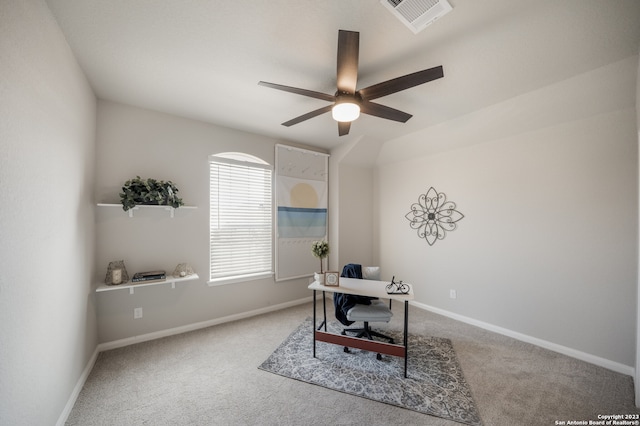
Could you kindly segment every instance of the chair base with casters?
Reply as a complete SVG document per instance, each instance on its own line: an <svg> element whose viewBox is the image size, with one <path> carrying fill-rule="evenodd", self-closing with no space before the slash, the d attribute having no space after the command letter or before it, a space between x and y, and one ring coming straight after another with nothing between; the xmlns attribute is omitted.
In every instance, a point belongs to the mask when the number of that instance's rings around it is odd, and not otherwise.
<svg viewBox="0 0 640 426"><path fill-rule="evenodd" d="M395 339L373 330L369 327L369 322L389 322L393 314L387 305L383 302L379 300L372 300L371 305L357 304L347 312L347 318L351 321L364 321L364 328L344 328L341 335L347 335L347 332L357 333L356 338L366 338L373 341L373 337L389 340L392 345ZM378 360L382 359L381 353L376 355ZM343 352L349 352L349 348L345 346Z"/></svg>

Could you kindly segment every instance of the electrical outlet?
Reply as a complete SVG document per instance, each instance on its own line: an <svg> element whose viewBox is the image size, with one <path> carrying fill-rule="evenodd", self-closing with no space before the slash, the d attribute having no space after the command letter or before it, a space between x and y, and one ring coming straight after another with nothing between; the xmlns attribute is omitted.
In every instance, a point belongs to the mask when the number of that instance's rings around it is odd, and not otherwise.
<svg viewBox="0 0 640 426"><path fill-rule="evenodd" d="M450 297L451 299L455 299L457 298L457 294L456 290L452 289L450 289Z"/></svg>
<svg viewBox="0 0 640 426"><path fill-rule="evenodd" d="M134 308L134 319L139 319L143 317L143 311L142 307L138 307L140 308Z"/></svg>

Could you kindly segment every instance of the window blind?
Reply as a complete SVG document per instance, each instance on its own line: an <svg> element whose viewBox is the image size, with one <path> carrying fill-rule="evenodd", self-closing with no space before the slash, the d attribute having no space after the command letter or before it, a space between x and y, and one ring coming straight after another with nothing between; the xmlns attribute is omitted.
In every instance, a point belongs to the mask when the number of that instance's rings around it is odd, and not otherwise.
<svg viewBox="0 0 640 426"><path fill-rule="evenodd" d="M210 157L210 281L223 280L233 278L249 277L272 272L272 234L273 230L272 213L272 171L269 165L214 156Z"/></svg>

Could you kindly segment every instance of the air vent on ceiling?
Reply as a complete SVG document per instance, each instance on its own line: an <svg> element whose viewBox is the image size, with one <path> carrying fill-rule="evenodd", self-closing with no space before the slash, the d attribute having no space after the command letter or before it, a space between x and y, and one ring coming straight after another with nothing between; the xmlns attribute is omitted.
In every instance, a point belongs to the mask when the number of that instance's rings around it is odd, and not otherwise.
<svg viewBox="0 0 640 426"><path fill-rule="evenodd" d="M416 34L431 24L436 20L452 10L452 6L445 0L381 0L381 3L386 7L402 22Z"/></svg>

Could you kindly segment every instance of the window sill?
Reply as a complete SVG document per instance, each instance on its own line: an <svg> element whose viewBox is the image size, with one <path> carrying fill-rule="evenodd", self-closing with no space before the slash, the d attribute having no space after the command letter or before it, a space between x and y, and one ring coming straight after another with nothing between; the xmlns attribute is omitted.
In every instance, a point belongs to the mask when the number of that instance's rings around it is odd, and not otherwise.
<svg viewBox="0 0 640 426"><path fill-rule="evenodd" d="M266 272L262 273L242 275L230 277L221 278L207 281L207 283L210 287L250 281L262 279L271 277L275 276L273 272Z"/></svg>

